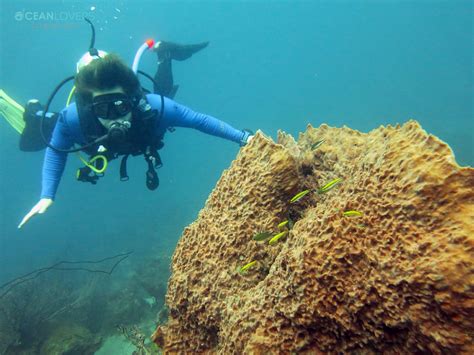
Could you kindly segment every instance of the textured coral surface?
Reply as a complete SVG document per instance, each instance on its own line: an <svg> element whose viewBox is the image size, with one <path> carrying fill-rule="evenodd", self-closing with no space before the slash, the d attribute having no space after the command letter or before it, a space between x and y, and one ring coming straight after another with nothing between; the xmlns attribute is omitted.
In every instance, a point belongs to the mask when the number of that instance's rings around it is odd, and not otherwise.
<svg viewBox="0 0 474 355"><path fill-rule="evenodd" d="M401 126L379 128L367 133L324 125L317 128L309 126L296 142L290 135L279 132L277 144L260 132L223 174L196 221L185 229L173 257L167 299L170 315L167 325L157 329L153 338L167 353L256 354L281 353L315 354L332 352L395 353L429 352L440 353L473 353L474 315L473 247L474 243L474 169L457 165L449 147L437 138L428 134L413 120ZM289 217L295 222L287 236L271 246L266 242L256 242L251 238L259 231L278 232L277 224ZM334 178L343 178L342 182L326 193L318 194L316 190ZM306 189L313 191L295 203L288 202L297 193ZM257 265L243 273L238 273L238 267L257 259ZM356 210L363 213L360 217L345 217L343 211ZM323 139L324 143L316 148L315 143Z"/></svg>

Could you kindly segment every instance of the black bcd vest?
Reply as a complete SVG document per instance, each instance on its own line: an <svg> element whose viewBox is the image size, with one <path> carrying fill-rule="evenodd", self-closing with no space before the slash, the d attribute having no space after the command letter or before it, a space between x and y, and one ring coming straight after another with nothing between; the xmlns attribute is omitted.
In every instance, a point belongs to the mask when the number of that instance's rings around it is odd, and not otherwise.
<svg viewBox="0 0 474 355"><path fill-rule="evenodd" d="M99 155L103 155L110 161L122 156L120 168L120 181L126 181L129 179L127 172L127 161L129 156L143 155L148 166L146 174L146 184L149 190L155 190L159 184L159 180L155 169L162 167L162 162L158 151L164 146L163 139L163 135L156 137L155 128L162 118L164 105L164 100L161 96L161 111L152 109L145 98L141 99L139 105L132 113L131 127L129 128L125 139L119 143L114 143L107 140L100 144L94 145L83 150L90 155L90 160ZM96 174L90 167L86 166L79 169L77 173L77 180L96 184L98 179L105 174ZM92 125L91 120L85 121L80 119L83 132L86 129L93 132L87 135L87 139L94 139L106 133L104 128L98 124ZM100 170L103 166L103 160L96 160L95 164L96 168ZM99 152L101 144L107 150ZM84 116L89 114L89 112L79 112Z"/></svg>

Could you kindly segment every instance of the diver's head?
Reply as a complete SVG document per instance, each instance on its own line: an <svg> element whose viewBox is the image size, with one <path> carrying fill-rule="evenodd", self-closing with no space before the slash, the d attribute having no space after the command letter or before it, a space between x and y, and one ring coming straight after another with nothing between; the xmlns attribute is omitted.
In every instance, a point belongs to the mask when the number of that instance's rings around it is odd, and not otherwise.
<svg viewBox="0 0 474 355"><path fill-rule="evenodd" d="M82 102L92 104L93 92L100 91L111 91L117 87L121 88L122 93L126 95L134 102L141 96L141 87L138 79L134 72L115 54L109 54L105 56L97 58L81 68L75 77L76 97Z"/></svg>
<svg viewBox="0 0 474 355"><path fill-rule="evenodd" d="M95 127L96 132L101 127L105 128L107 132L111 132L111 128L120 128L122 133L126 131L131 125L133 111L136 107L142 94L140 84L134 72L116 55L109 54L105 56L92 61L88 64L80 69L75 78L76 94L76 101L80 112L85 110L89 111L86 119L93 120L93 122L88 122L87 126Z"/></svg>

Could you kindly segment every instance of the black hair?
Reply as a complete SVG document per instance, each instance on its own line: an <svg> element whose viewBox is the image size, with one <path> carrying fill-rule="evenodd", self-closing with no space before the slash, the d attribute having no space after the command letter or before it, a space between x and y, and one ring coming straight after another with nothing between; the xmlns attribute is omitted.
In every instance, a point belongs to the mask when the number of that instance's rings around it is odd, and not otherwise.
<svg viewBox="0 0 474 355"><path fill-rule="evenodd" d="M76 98L78 102L88 103L92 102L92 92L96 90L104 90L111 89L118 86L123 88L124 92L132 98L137 98L141 93L141 87L138 79L134 72L115 54L108 54L103 57L94 60L79 70L75 78L76 94Z"/></svg>

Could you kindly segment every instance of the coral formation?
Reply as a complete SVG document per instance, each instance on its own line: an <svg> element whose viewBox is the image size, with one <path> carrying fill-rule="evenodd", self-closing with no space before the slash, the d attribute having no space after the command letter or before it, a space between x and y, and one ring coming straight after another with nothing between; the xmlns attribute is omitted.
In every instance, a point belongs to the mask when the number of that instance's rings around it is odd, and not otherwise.
<svg viewBox="0 0 474 355"><path fill-rule="evenodd" d="M169 309L169 319L166 325L158 327L152 339L168 353L188 353L203 352L220 354L317 353L338 352L392 353L434 352L439 353L473 353L473 323L474 169L458 166L448 145L426 132L413 120L401 126L383 126L368 133L322 125L318 129L308 126L297 142L289 135L279 131L277 144L259 132L221 177L195 222L185 229L174 254L166 302ZM261 231L279 232L277 226L289 217L294 223L287 236L273 245L252 239ZM336 178L343 178L341 182L326 192L319 189ZM288 202L295 194L308 189L312 191L295 203ZM259 263L240 274L239 268L255 259Z"/></svg>

